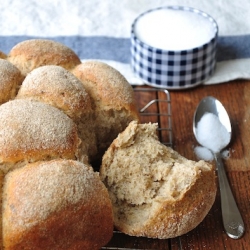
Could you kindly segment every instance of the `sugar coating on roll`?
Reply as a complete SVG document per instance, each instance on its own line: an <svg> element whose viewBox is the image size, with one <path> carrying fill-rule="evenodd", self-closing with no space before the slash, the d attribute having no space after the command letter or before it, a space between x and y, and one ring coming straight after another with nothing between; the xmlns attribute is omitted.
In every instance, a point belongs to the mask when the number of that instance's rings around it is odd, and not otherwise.
<svg viewBox="0 0 250 250"><path fill-rule="evenodd" d="M18 93L17 98L27 98L48 103L64 111L67 115L73 119L79 117L83 114L92 112L91 102L89 95L86 91L80 80L67 70L60 66L52 65L45 65L37 68L33 70L27 75L22 84Z"/></svg>
<svg viewBox="0 0 250 250"><path fill-rule="evenodd" d="M196 162L185 159L172 149L160 143L156 133L157 124L139 124L136 122L131 122L129 126L115 139L103 157L102 165L100 169L100 175L109 192L112 201L114 213L114 223L117 229L129 235L163 239L176 237L188 232L197 226L205 217L214 203L216 192L215 172L213 166L203 161Z"/></svg>
<svg viewBox="0 0 250 250"><path fill-rule="evenodd" d="M131 111L136 113L136 109L134 105L134 96L132 87L121 73L112 67L105 63L98 61L85 61L74 68L72 71L80 80L82 80L83 84L89 92L91 96L95 101L96 108L102 109L110 107L114 108L115 106L117 110L124 108Z"/></svg>
<svg viewBox="0 0 250 250"><path fill-rule="evenodd" d="M75 52L65 45L58 42L52 40L42 39L29 39L31 40L26 40L19 43L14 46L10 51L8 55L7 59L18 68L22 73L25 76L34 69L41 66L46 65L56 65L61 66L69 70L73 68L77 65L81 63L80 59L75 53Z"/></svg>
<svg viewBox="0 0 250 250"><path fill-rule="evenodd" d="M116 136L125 129L131 120L139 120L139 117L135 102L134 95L132 87L121 73L107 64L97 61L86 61L76 66L71 72L78 77L82 82L87 91L90 95L95 113L95 121L96 129L95 129L97 138L98 148L101 154L106 150Z"/></svg>
<svg viewBox="0 0 250 250"><path fill-rule="evenodd" d="M14 170L6 175L3 190L3 240L4 249L75 249L96 250L108 243L112 236L113 232L113 226L112 207L107 190L101 181L97 172L94 172L92 168L77 161L57 159L51 161L31 163L21 168Z"/></svg>
<svg viewBox="0 0 250 250"><path fill-rule="evenodd" d="M0 59L0 104L1 104L15 98L15 97L20 86L24 78L21 74L20 70L17 68L12 64L6 60L2 59Z"/></svg>
<svg viewBox="0 0 250 250"><path fill-rule="evenodd" d="M18 167L21 164L42 160L47 160L55 158L77 159L81 157L78 148L81 142L80 138L78 136L77 128L73 121L68 116L58 109L47 104L31 100L24 100L13 100L3 104L0 107L0 160L0 167L4 172L8 172L10 169Z"/></svg>

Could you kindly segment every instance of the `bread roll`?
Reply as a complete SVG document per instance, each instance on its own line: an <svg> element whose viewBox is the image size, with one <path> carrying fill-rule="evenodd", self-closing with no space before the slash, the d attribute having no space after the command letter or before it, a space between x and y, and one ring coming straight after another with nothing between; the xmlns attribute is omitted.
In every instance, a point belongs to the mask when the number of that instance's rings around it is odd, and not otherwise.
<svg viewBox="0 0 250 250"><path fill-rule="evenodd" d="M104 152L119 133L123 131L128 125L131 120L139 120L139 117L136 106L132 87L122 75L115 69L108 65L108 64L96 61L87 61L75 67L72 71L82 82L87 91L91 97L95 113L95 120L98 149L101 156Z"/></svg>
<svg viewBox="0 0 250 250"><path fill-rule="evenodd" d="M58 42L52 40L40 39L29 39L31 40L26 40L19 43L14 46L10 51L8 55L7 59L17 67L22 73L25 76L34 69L40 66L47 65L56 65L64 67L66 69L72 69L77 65L81 63L79 57L68 47Z"/></svg>
<svg viewBox="0 0 250 250"><path fill-rule="evenodd" d="M55 158L77 159L84 161L84 155L81 155L79 148L81 141L78 136L77 127L70 118L58 109L47 104L35 101L22 99L24 100L13 100L3 104L0 107L0 169L6 173L11 169L27 164L25 163L41 160L47 160Z"/></svg>
<svg viewBox="0 0 250 250"><path fill-rule="evenodd" d="M112 201L114 213L114 223L117 229L129 235L165 239L179 236L186 233L194 228L204 219L214 202L216 194L215 172L213 166L203 161L195 162L186 159L170 148L160 143L156 134L157 124L139 124L135 122L131 122L129 126L114 141L104 155L100 172L101 178L108 190Z"/></svg>
<svg viewBox="0 0 250 250"><path fill-rule="evenodd" d="M35 69L28 74L23 82L16 98L21 99L31 99L47 103L60 109L71 118L77 125L79 136L82 141L82 149L89 157L91 161L97 154L96 137L93 124L94 120L94 112L92 108L90 98L83 85L80 80L67 70L60 66L50 65L46 65Z"/></svg>
<svg viewBox="0 0 250 250"><path fill-rule="evenodd" d="M8 101L9 100L14 99L21 84L23 80L23 76L22 76L20 71L12 64L6 60L2 59L0 59L0 104L1 104Z"/></svg>
<svg viewBox="0 0 250 250"><path fill-rule="evenodd" d="M98 173L94 172L91 167L75 161L58 159L53 161L32 163L8 173L5 179L3 195L3 241L4 249L9 250L25 249L36 250L52 250L74 249L95 250L99 249L103 246L111 239L113 231L113 227L112 206L106 189L99 177Z"/></svg>
<svg viewBox="0 0 250 250"><path fill-rule="evenodd" d="M90 98L79 79L67 70L59 66L51 65L42 66L33 70L27 75L22 84L18 93L17 98L27 98L47 103L60 109L70 117L74 120L80 117L84 114L89 113L93 113L91 105Z"/></svg>

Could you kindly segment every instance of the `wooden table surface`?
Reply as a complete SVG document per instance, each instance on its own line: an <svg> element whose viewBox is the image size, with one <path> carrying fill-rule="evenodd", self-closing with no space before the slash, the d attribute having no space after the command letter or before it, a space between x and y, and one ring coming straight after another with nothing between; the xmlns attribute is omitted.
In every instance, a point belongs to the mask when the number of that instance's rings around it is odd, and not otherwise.
<svg viewBox="0 0 250 250"><path fill-rule="evenodd" d="M202 250L206 249L217 250L227 249L228 250L245 250L250 249L250 234L249 230L250 224L250 81L237 80L232 82L215 85L203 85L192 89L175 91L169 91L171 100L171 139L172 147L182 155L187 158L193 160L198 160L194 152L194 147L198 145L194 137L192 127L193 117L196 107L202 98L206 96L214 96L220 100L228 112L232 123L233 135L232 140L228 148L230 152L230 157L224 162L231 188L242 216L245 223L245 234L241 239L235 240L228 237L223 228L220 203L220 195L218 189L216 200L213 206L203 222L190 232L179 237L167 240L161 240L127 236L117 231L108 245L104 249L130 249L179 250L183 249ZM148 92L141 94L141 92L136 93L136 99L139 106L143 106L147 102L146 99L162 98L162 92L155 97L155 92ZM149 115L145 121L159 122L160 126L167 127L167 119L163 119L155 118ZM167 103L157 103L158 108L158 112L166 113Z"/></svg>

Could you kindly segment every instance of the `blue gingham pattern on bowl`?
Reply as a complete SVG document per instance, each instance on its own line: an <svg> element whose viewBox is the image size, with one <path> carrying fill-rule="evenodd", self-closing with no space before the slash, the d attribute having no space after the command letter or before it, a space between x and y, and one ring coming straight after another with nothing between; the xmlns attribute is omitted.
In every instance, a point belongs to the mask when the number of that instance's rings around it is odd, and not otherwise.
<svg viewBox="0 0 250 250"><path fill-rule="evenodd" d="M140 77L147 84L156 87L173 89L188 88L193 87L203 82L213 74L216 66L216 51L218 28L216 22L207 14L196 9L185 7L176 6L172 7L160 7L163 8L171 8L194 12L203 16L209 20L214 25L215 31L215 36L205 44L201 46L192 49L175 51L169 51L152 47L144 43L137 38L134 32L134 26L137 20L143 15L155 10L150 10L144 13L137 18L132 25L131 38L131 66L136 75Z"/></svg>

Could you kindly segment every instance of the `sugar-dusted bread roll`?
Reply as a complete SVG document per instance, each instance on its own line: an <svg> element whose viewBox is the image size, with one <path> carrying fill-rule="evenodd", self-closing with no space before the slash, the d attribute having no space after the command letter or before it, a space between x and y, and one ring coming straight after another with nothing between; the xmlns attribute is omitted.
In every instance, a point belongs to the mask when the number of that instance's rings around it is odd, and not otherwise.
<svg viewBox="0 0 250 250"><path fill-rule="evenodd" d="M139 116L136 108L132 86L127 81L117 70L105 63L94 61L87 61L81 64L80 64L73 69L72 73L78 77L82 82L87 91L91 97L95 113L96 136L97 136L98 149L101 155L107 148L116 136L126 128L130 121L135 120L139 120Z"/></svg>
<svg viewBox="0 0 250 250"><path fill-rule="evenodd" d="M83 149L89 157L91 161L97 153L96 139L94 123L94 112L92 108L89 94L86 91L83 85L79 79L67 70L60 66L52 65L47 65L36 68L28 74L23 82L16 98L21 99L31 99L47 103L60 109L72 119L77 124L79 135L82 141L82 145Z"/></svg>
<svg viewBox="0 0 250 250"><path fill-rule="evenodd" d="M100 175L109 192L112 201L114 213L114 224L121 231L129 235L163 239L175 237L186 233L194 228L204 219L214 202L216 194L216 186L215 171L213 166L203 161L195 162L186 159L170 148L160 143L156 134L157 124L139 124L135 122L131 122L129 126L114 141L104 155L100 171Z"/></svg>
<svg viewBox="0 0 250 250"><path fill-rule="evenodd" d="M31 40L26 40L19 43L14 46L10 51L8 55L7 59L18 68L22 73L25 76L34 69L40 66L47 65L58 65L63 67L69 70L81 63L80 59L75 53L75 52L65 45L58 42L52 40L42 39L29 39Z"/></svg>
<svg viewBox="0 0 250 250"><path fill-rule="evenodd" d="M33 70L27 75L22 84L18 93L17 98L27 98L47 103L60 109L70 117L74 120L80 117L84 114L89 113L93 113L89 96L85 89L80 80L67 70L60 66L52 65L48 65L39 67Z"/></svg>
<svg viewBox="0 0 250 250"><path fill-rule="evenodd" d="M6 173L10 170L26 164L26 163L41 160L47 160L56 158L77 159L84 161L84 157L79 149L81 141L78 135L77 127L74 123L68 116L58 109L47 104L31 100L13 100L3 104L0 107L0 169Z"/></svg>
<svg viewBox="0 0 250 250"><path fill-rule="evenodd" d="M22 76L20 71L12 64L6 60L2 59L0 59L0 104L1 104L15 98L15 97L20 86L23 80L23 76Z"/></svg>
<svg viewBox="0 0 250 250"><path fill-rule="evenodd" d="M113 232L113 225L112 208L108 193L100 179L98 173L93 171L92 168L77 161L56 159L51 161L31 163L21 168L14 170L6 175L3 188L3 245L6 250L28 249L45 250L60 250L67 249L98 250L103 246L111 239Z"/></svg>

